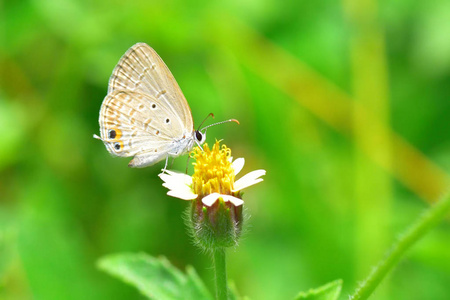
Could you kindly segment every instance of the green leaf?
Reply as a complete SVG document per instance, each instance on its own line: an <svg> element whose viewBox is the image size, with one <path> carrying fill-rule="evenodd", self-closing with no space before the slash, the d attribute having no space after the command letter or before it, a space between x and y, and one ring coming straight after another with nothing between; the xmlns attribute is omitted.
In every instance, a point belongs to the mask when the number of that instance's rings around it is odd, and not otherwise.
<svg viewBox="0 0 450 300"><path fill-rule="evenodd" d="M340 294L342 286L343 281L340 279L326 284L320 287L315 289L311 289L307 292L300 292L295 299L298 300L302 299L315 300L337 300Z"/></svg>
<svg viewBox="0 0 450 300"><path fill-rule="evenodd" d="M213 299L209 292L193 268L188 266L186 275L177 269L164 257L156 258L143 253L137 254L118 254L104 257L99 260L98 264L99 268L131 285L135 287L144 295L151 299L162 300L171 299L190 299L209 300Z"/></svg>

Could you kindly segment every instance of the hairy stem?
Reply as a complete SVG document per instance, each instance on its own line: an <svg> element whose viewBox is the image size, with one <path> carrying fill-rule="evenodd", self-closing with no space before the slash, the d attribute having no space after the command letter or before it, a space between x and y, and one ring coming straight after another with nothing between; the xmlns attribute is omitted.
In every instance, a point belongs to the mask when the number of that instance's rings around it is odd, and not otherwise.
<svg viewBox="0 0 450 300"><path fill-rule="evenodd" d="M352 300L363 300L368 298L390 270L396 265L408 249L418 240L422 237L442 219L450 210L450 197L447 196L430 208L422 215L418 219L399 239L393 246L386 256L370 274L350 298Z"/></svg>
<svg viewBox="0 0 450 300"><path fill-rule="evenodd" d="M225 248L216 248L213 253L213 260L215 276L216 290L216 300L227 300L227 296L228 292L227 287L226 261L225 254Z"/></svg>

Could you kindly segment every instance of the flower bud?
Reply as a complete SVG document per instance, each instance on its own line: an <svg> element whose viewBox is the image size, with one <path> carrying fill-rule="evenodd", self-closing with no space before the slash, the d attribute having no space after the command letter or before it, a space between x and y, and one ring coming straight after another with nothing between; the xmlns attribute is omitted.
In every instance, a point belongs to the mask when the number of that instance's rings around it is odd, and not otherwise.
<svg viewBox="0 0 450 300"><path fill-rule="evenodd" d="M212 250L216 248L222 248L236 246L242 231L243 217L243 205L236 206L229 201L225 202L221 196L213 205L209 206L204 205L200 199L192 200L191 213L191 222L192 234L197 245L206 250Z"/></svg>

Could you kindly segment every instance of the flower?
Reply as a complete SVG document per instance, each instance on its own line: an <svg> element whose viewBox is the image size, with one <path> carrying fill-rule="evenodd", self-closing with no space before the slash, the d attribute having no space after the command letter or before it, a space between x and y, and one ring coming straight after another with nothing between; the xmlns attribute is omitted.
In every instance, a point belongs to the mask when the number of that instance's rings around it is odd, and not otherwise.
<svg viewBox="0 0 450 300"><path fill-rule="evenodd" d="M158 176L164 181L163 186L169 189L168 195L185 200L191 200L201 198L203 205L210 207L221 197L225 202L230 202L235 206L239 206L243 204L240 191L264 180L260 177L266 174L266 170L255 170L243 176L239 180L235 181L235 176L241 172L245 162L244 158L239 158L233 161L231 155L231 150L223 144L221 150L217 141L210 150L206 143L203 151L198 148L194 148L193 155L197 160L194 167L194 175L190 176L186 174L167 170Z"/></svg>
<svg viewBox="0 0 450 300"><path fill-rule="evenodd" d="M216 141L211 150L206 143L203 150L197 147L191 152L191 156L196 160L194 164L194 172L192 176L168 170L158 176L164 181L163 186L169 189L168 195L186 200L193 200L190 208L188 224L195 243L206 251L236 245L241 234L243 222L243 203L241 190L264 180L260 177L266 174L265 170L252 171L235 182L235 177L242 169L245 162L244 158L239 158L233 161L230 149Z"/></svg>

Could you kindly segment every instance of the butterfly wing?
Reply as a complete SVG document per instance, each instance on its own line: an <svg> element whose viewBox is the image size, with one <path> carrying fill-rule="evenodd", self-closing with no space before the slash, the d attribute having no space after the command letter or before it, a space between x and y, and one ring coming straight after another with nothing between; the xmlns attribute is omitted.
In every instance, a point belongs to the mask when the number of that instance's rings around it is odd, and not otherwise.
<svg viewBox="0 0 450 300"><path fill-rule="evenodd" d="M182 126L190 131L193 131L193 120L190 108L182 92L175 79L166 65L156 52L151 47L144 43L138 43L133 46L124 54L115 68L109 81L108 93L112 93L116 91L130 91L152 96L167 104L167 106L178 119L178 121Z"/></svg>
<svg viewBox="0 0 450 300"><path fill-rule="evenodd" d="M151 165L166 158L174 148L175 141L180 140L187 140L188 132L178 123L177 116L173 111L171 106L166 102L151 95L137 92L125 91L114 91L105 97L101 107L99 119L101 138L109 152L117 156L126 157L134 156L134 158L130 163L130 167L142 167Z"/></svg>

